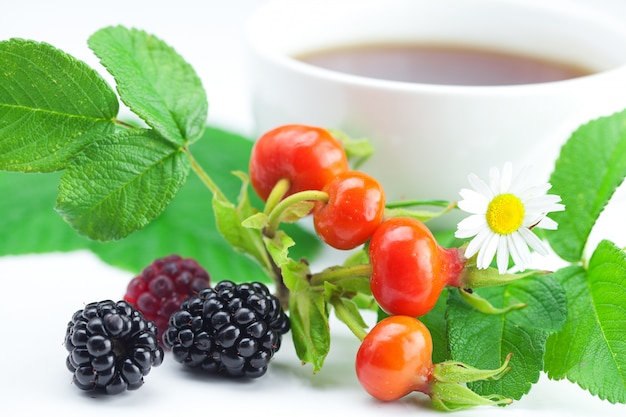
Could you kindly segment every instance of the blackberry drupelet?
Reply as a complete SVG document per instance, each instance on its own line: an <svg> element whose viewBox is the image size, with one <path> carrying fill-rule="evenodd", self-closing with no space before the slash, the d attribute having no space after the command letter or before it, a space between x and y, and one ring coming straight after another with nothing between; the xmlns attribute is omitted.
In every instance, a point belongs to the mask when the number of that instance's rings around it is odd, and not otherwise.
<svg viewBox="0 0 626 417"><path fill-rule="evenodd" d="M140 273L129 282L124 299L130 303L144 314L145 318L154 322L158 328L159 340L161 335L167 328L170 315L179 309L182 302L190 296L195 295L202 289L209 287L210 279L208 272L199 265L197 261L191 258L184 258L175 254L155 260Z"/></svg>
<svg viewBox="0 0 626 417"><path fill-rule="evenodd" d="M172 314L169 321L169 327L163 335L164 346L171 348L174 359L184 365L230 376L256 378L265 374L270 360L281 345L282 335L289 331L290 323L277 298L271 294L266 286L259 282L239 284L226 280L218 283L215 287L202 290L197 296L193 296L183 302L180 310Z"/></svg>
<svg viewBox="0 0 626 417"><path fill-rule="evenodd" d="M66 361L67 368L74 374L73 381L79 389L101 391L109 394L118 394L126 390L138 389L144 382L143 378L152 368L161 364L163 359L163 351L157 342L156 327L154 323L145 319L142 314L126 301L117 301L106 300L88 304L82 309L76 312L66 327L65 346L69 354Z"/></svg>

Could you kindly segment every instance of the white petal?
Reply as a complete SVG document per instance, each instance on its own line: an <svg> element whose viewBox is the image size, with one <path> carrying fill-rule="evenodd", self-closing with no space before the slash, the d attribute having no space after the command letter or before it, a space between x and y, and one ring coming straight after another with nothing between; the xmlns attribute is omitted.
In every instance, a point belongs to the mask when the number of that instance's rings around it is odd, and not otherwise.
<svg viewBox="0 0 626 417"><path fill-rule="evenodd" d="M485 242L493 232L488 228L482 230L477 234L475 238L471 240L465 250L465 257L469 258L473 256L477 253L482 250Z"/></svg>
<svg viewBox="0 0 626 417"><path fill-rule="evenodd" d="M519 233L527 244L531 246L534 250L544 256L548 255L548 251L543 243L533 232L526 228L523 227L519 229Z"/></svg>
<svg viewBox="0 0 626 417"><path fill-rule="evenodd" d="M519 196L523 195L523 190L525 189L527 180L527 176L531 166L525 166L515 177L511 183L509 188L509 192Z"/></svg>
<svg viewBox="0 0 626 417"><path fill-rule="evenodd" d="M483 229L488 228L485 220L484 215L473 215L464 219L458 223L456 232L454 237L461 238L466 238L471 237L479 233Z"/></svg>
<svg viewBox="0 0 626 417"><path fill-rule="evenodd" d="M535 227L548 230L557 230L558 228L558 223L550 218L546 216L547 217L544 217L537 223Z"/></svg>
<svg viewBox="0 0 626 417"><path fill-rule="evenodd" d="M499 194L505 193L509 192L510 187L512 178L512 166L511 162L506 162L503 167L499 187Z"/></svg>
<svg viewBox="0 0 626 417"><path fill-rule="evenodd" d="M460 209L466 212L474 214L485 213L488 205L489 201L486 197L479 193L473 190L466 189L462 189L459 194L464 198L460 201L457 204Z"/></svg>
<svg viewBox="0 0 626 417"><path fill-rule="evenodd" d="M492 233L483 244L481 249L478 254L477 261L477 265L479 269L484 269L488 268L491 263L496 252L498 247L498 243L500 235Z"/></svg>
<svg viewBox="0 0 626 417"><path fill-rule="evenodd" d="M500 194L500 173L498 169L499 168L493 167L490 169L489 176L489 186L494 196Z"/></svg>
<svg viewBox="0 0 626 417"><path fill-rule="evenodd" d="M499 273L502 274L506 272L508 268L509 258L509 251L507 241L507 237L503 236L499 239L497 253L497 265Z"/></svg>
<svg viewBox="0 0 626 417"><path fill-rule="evenodd" d="M533 197L546 195L548 190L551 188L551 184L547 183L543 183L541 184L534 184L525 188L519 190L518 195L524 198L533 198Z"/></svg>
<svg viewBox="0 0 626 417"><path fill-rule="evenodd" d="M473 189L482 195L488 200L491 200L494 196L493 192L486 183L473 173L468 176L468 180Z"/></svg>
<svg viewBox="0 0 626 417"><path fill-rule="evenodd" d="M560 208L561 210L565 207L561 204L558 204L561 200L559 196L553 195L543 195L524 199L522 201L526 210L529 211L545 212L552 211L551 208Z"/></svg>
<svg viewBox="0 0 626 417"><path fill-rule="evenodd" d="M509 244L511 255L513 259L514 264L518 267L519 270L524 270L528 264L530 264L532 259L530 251L526 243L523 238L520 234L516 232L509 235Z"/></svg>

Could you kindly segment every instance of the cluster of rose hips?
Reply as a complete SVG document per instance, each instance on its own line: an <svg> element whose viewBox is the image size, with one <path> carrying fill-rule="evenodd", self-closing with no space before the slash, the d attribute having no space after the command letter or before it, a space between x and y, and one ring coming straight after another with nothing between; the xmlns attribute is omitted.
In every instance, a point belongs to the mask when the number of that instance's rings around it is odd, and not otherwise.
<svg viewBox="0 0 626 417"><path fill-rule="evenodd" d="M416 318L430 312L446 285L464 288L471 286L466 273L467 260L459 248L446 249L440 246L427 226L415 217L387 217L384 189L376 179L367 174L350 168L344 146L328 130L313 126L295 124L280 126L263 134L254 144L249 167L250 180L254 190L268 205L275 206L279 201L292 203L309 200L314 202L311 212L316 233L325 243L337 249L350 250L365 244L371 268L369 282L372 295L382 310L390 316L380 321L364 336L356 357L356 372L358 380L368 393L383 401L396 400L413 391L420 391L430 396L435 404L445 409L482 404L504 404L510 401L497 396L487 399L477 396L464 387L459 397L457 382L468 382L485 377L473 368L457 363L432 364L432 340L428 328ZM488 378L500 377L507 369L506 365L492 372ZM448 393L453 384L454 398ZM450 381L450 372L456 376Z"/></svg>

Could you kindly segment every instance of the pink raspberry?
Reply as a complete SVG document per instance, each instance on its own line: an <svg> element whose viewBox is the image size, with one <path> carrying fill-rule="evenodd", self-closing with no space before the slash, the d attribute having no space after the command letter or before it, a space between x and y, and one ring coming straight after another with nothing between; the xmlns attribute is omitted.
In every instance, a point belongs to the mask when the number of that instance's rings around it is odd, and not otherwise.
<svg viewBox="0 0 626 417"><path fill-rule="evenodd" d="M154 322L157 327L160 341L160 336L168 327L168 322L171 314L179 309L182 302L190 296L197 295L199 291L210 286L210 277L206 270L202 267L193 258L183 258L178 255L171 255L166 257L155 260L138 275L129 282L124 300L130 303L143 313L145 318Z"/></svg>

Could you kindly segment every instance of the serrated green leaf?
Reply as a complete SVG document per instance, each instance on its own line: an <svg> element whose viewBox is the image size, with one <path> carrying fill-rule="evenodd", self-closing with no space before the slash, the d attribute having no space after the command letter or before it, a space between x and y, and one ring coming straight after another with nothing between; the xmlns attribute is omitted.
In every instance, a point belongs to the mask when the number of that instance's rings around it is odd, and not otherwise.
<svg viewBox="0 0 626 417"><path fill-rule="evenodd" d="M555 252L564 259L571 262L581 261L592 228L616 189L623 181L626 174L626 111L589 122L577 129L563 147L550 179L552 186L551 192L560 196L566 208L566 211L552 213L550 217L560 225L556 231L546 231L545 235Z"/></svg>
<svg viewBox="0 0 626 417"><path fill-rule="evenodd" d="M556 272L556 276L566 291L568 303L567 321L563 329L549 338L547 345L545 370L551 379L561 379L566 378L601 398L614 403L626 403L626 309L626 253L607 240L601 242L590 259L587 271L576 265Z"/></svg>
<svg viewBox="0 0 626 417"><path fill-rule="evenodd" d="M496 369L503 363L508 354L512 353L511 370L499 380L474 382L469 385L472 390L481 395L499 394L517 400L530 391L532 384L536 383L543 368L543 358L547 336L561 329L565 319L565 296L562 288L551 274L538 277L525 279L503 286L480 289L480 294L493 305L500 308L511 304L524 303L528 305L524 308L512 310L504 314L484 314L470 307L456 291L451 291L448 301L447 323L450 350L453 359L481 369Z"/></svg>
<svg viewBox="0 0 626 417"><path fill-rule="evenodd" d="M189 160L182 150L175 148L151 130L138 129L131 131L126 131L98 139L76 156L61 177L56 210L79 233L92 239L104 241L120 239L143 227L159 216L175 196L186 180L190 167Z"/></svg>
<svg viewBox="0 0 626 417"><path fill-rule="evenodd" d="M105 68L113 75L120 98L133 112L139 116L151 127L173 143L183 146L189 142L193 142L201 137L206 124L208 104L205 91L200 80L195 71L174 49L155 36L140 30L126 28L122 26L113 26L99 30L89 38L88 45L98 57Z"/></svg>
<svg viewBox="0 0 626 417"><path fill-rule="evenodd" d="M19 39L0 42L0 169L25 172L49 172L65 168L68 161L94 137L114 132L114 120L120 108L115 93L98 73L82 62L48 44Z"/></svg>
<svg viewBox="0 0 626 417"><path fill-rule="evenodd" d="M57 195L60 173L45 174L29 174L0 172L0 194L8 197L0 199L0 255L10 255L86 249L93 252L106 262L114 266L137 273L154 259L174 253L197 259L209 272L214 282L226 279L241 282L256 280L269 283L270 279L255 261L235 252L216 229L210 194L198 177L191 175L176 197L161 216L144 228L119 241L105 242L94 241L78 235L53 209ZM252 142L238 135L209 127L201 140L193 145L195 158L215 181L219 183L222 190L229 198L236 199L242 182L230 172L247 168ZM289 225L289 234L299 243L290 250L296 258L314 258L320 246L319 240L309 232L295 225Z"/></svg>

